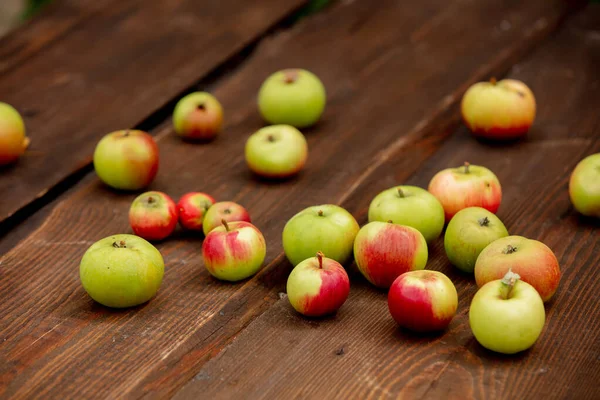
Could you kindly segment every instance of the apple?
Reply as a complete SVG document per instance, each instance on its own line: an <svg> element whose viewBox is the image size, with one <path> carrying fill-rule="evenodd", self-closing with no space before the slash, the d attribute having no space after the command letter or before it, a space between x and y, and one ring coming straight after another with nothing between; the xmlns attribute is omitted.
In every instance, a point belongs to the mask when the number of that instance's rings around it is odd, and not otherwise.
<svg viewBox="0 0 600 400"><path fill-rule="evenodd" d="M158 170L159 162L158 146L152 137L143 131L135 130L122 130L108 134L102 138L96 147L93 157L93 161L96 173L103 182L116 189L125 190L138 190L148 186L153 180Z"/></svg>
<svg viewBox="0 0 600 400"><path fill-rule="evenodd" d="M349 295L350 285L350 280L343 266L336 261L326 257L319 251L316 256L306 259L294 267L287 280L287 296L294 309L301 314L312 317L318 317L334 313L343 305Z"/></svg>
<svg viewBox="0 0 600 400"><path fill-rule="evenodd" d="M317 76L310 72L302 69L286 69L277 72L268 77L261 86L258 96L258 107L264 119L271 124L286 124L301 128L311 126L317 122L324 110L326 101L326 93L323 85Z"/></svg>
<svg viewBox="0 0 600 400"><path fill-rule="evenodd" d="M388 308L393 318L400 326L416 332L427 332L443 330L449 325L456 312L458 304L458 297L456 289L451 280L441 272L428 270L406 272L395 279L390 288L388 295Z"/></svg>
<svg viewBox="0 0 600 400"><path fill-rule="evenodd" d="M7 165L16 162L25 151L29 144L29 139L25 135L25 126L22 118L18 111L10 105L6 103L0 102L0 165Z"/></svg>
<svg viewBox="0 0 600 400"><path fill-rule="evenodd" d="M300 171L304 166L308 155L308 148L306 140L303 134L291 125L273 125L261 129L250 136L246 143L245 150L245 156L248 167L256 174L267 178L286 178L294 175Z"/></svg>
<svg viewBox="0 0 600 400"><path fill-rule="evenodd" d="M164 262L160 253L152 244L137 236L126 234L120 234L107 237L98 241L88 248L83 257L80 264L80 279L83 287L93 300L107 307L122 308L135 306L147 302L156 294L162 282L164 271Z"/></svg>
<svg viewBox="0 0 600 400"><path fill-rule="evenodd" d="M543 301L548 301L554 294L559 284L561 273L558 261L551 249L541 242L519 236L507 236L491 243L482 251L477 259L474 272L477 285L480 287L491 281L501 279L510 269L520 275L521 280L530 284L538 291Z"/></svg>
<svg viewBox="0 0 600 400"><path fill-rule="evenodd" d="M386 222L391 220L393 223L412 227L420 231L423 235L429 244L439 237L443 229L445 221L444 209L436 197L424 189L414 186L403 186L394 187L379 193L372 201L368 210L368 218L369 222L376 221Z"/></svg>
<svg viewBox="0 0 600 400"><path fill-rule="evenodd" d="M321 251L333 260L343 264L350 260L352 255L354 239L360 228L354 217L346 210L336 205L319 205L306 208L292 217L285 225L282 238L284 251L288 259L294 266L311 257L319 251Z"/></svg>
<svg viewBox="0 0 600 400"><path fill-rule="evenodd" d="M185 139L190 140L206 140L213 139L221 130L223 122L223 110L221 105L217 99L212 95L206 92L194 92L180 99L175 108L173 114L173 123L176 134Z"/></svg>
<svg viewBox="0 0 600 400"><path fill-rule="evenodd" d="M171 235L176 226L178 218L178 213L176 205L172 199L164 193L157 191L150 191L142 194L135 198L130 207L129 214L129 222L135 234L147 240L156 241L162 240Z"/></svg>
<svg viewBox="0 0 600 400"><path fill-rule="evenodd" d="M545 311L542 299L534 287L525 282L520 280L519 275L509 270L502 279L494 280L487 283L477 291L472 300L469 312L469 321L472 332L476 339L483 347L496 352L507 354L513 354L530 348L536 341L541 333L545 323Z"/></svg>
<svg viewBox="0 0 600 400"><path fill-rule="evenodd" d="M209 273L218 279L233 282L245 279L253 275L262 267L266 254L266 244L262 233L251 223L243 221L228 222L223 218L222 225L210 231L203 242L202 249L204 264Z"/></svg>
<svg viewBox="0 0 600 400"><path fill-rule="evenodd" d="M247 210L242 206L234 202L227 201L223 202L219 202L215 203L209 208L204 217L202 230L206 236L212 229L213 229L221 225L223 220L227 222L242 221L251 222L250 216Z"/></svg>
<svg viewBox="0 0 600 400"><path fill-rule="evenodd" d="M463 166L456 168L448 168L437 173L430 182L428 190L432 194L439 200L444 209L446 222L450 221L453 216L459 211L468 207L482 207L495 214L500 206L502 196L501 187L497 177L488 169L484 167L470 164L466 161Z"/></svg>
<svg viewBox="0 0 600 400"><path fill-rule="evenodd" d="M446 230L444 240L444 245L447 256L451 263L464 272L473 273L477 259L482 250L492 242L498 239L509 235L507 229L499 218L494 214L480 207L468 207L456 213L449 223Z"/></svg>
<svg viewBox="0 0 600 400"><path fill-rule="evenodd" d="M572 173L569 184L569 192L571 201L577 211L586 216L595 217L600 217L600 153L596 153L588 156L579 162Z"/></svg>
<svg viewBox="0 0 600 400"><path fill-rule="evenodd" d="M424 269L428 258L428 248L424 237L419 231L412 227L399 225L389 222L373 221L362 227L356 236L354 243L354 252L355 260L359 270L368 281L380 288L389 288L396 278L405 272Z"/></svg>
<svg viewBox="0 0 600 400"><path fill-rule="evenodd" d="M193 231L203 231L203 222L206 212L215 202L214 198L207 194L199 192L190 192L181 197L177 204L177 208L179 216L179 222L185 229Z"/></svg>
<svg viewBox="0 0 600 400"><path fill-rule="evenodd" d="M515 139L526 135L535 118L536 110L536 102L533 94L527 85L520 81L512 79L507 79L496 82L493 77L489 82L480 82L473 85L467 90L462 99L461 110L463 121L476 137L497 140L506 140Z"/></svg>

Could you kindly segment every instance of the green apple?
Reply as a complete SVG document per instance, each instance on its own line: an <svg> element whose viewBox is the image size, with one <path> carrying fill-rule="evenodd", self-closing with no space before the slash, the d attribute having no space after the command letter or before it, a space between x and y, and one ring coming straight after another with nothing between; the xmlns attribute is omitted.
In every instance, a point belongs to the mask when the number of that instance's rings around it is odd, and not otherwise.
<svg viewBox="0 0 600 400"><path fill-rule="evenodd" d="M571 176L569 186L569 192L571 201L577 211L586 216L600 217L600 153L596 153L585 158L578 163Z"/></svg>
<svg viewBox="0 0 600 400"><path fill-rule="evenodd" d="M449 223L445 232L444 243L445 250L450 262L461 270L468 273L473 273L478 256L487 245L498 239L509 235L507 229L501 221L496 215L485 209L480 207L468 207L456 213Z"/></svg>
<svg viewBox="0 0 600 400"><path fill-rule="evenodd" d="M519 275L509 271L503 279L489 282L479 289L473 298L469 312L469 321L471 329L476 339L483 347L496 352L507 354L513 354L530 348L536 341L540 335L545 323L545 311L543 301L534 287L523 281L519 280Z"/></svg>
<svg viewBox="0 0 600 400"><path fill-rule="evenodd" d="M106 237L93 244L85 253L80 264L80 279L85 290L95 301L108 307L119 308L131 307L147 302L156 294L162 282L164 271L164 261L159 251L151 244L138 236L126 234L119 234Z"/></svg>
<svg viewBox="0 0 600 400"><path fill-rule="evenodd" d="M439 236L443 229L445 221L445 216L443 207L436 197L427 191L421 188L413 186L396 186L380 193L373 199L369 207L368 214L368 218L369 222L375 221L386 222L391 221L396 224L413 227L421 232L428 243L433 242Z"/></svg>
<svg viewBox="0 0 600 400"><path fill-rule="evenodd" d="M347 210L335 205L320 205L306 208L291 218L286 224L283 231L283 243L284 251L288 259L294 266L302 261L312 257L320 251L332 259L342 264L348 261L352 256L354 240L360 228L354 217Z"/></svg>
<svg viewBox="0 0 600 400"><path fill-rule="evenodd" d="M305 164L308 153L308 148L306 140L303 134L291 125L273 125L261 129L250 136L246 143L245 150L245 156L247 164L254 173L267 178L285 178L294 175L300 171Z"/></svg>
<svg viewBox="0 0 600 400"><path fill-rule="evenodd" d="M264 119L271 124L288 124L299 128L311 126L317 122L324 110L326 101L326 93L323 85L317 76L310 72L302 69L286 69L273 74L266 79L259 90L258 99L258 107Z"/></svg>
<svg viewBox="0 0 600 400"><path fill-rule="evenodd" d="M0 165L6 165L15 162L25 151L29 144L29 140L25 135L25 126L23 120L17 110L7 103L0 102Z"/></svg>
<svg viewBox="0 0 600 400"><path fill-rule="evenodd" d="M194 92L182 98L177 104L173 113L173 123L176 134L185 139L192 140L208 140L213 138L220 132L223 122L223 110L221 105L217 99L209 93L205 92Z"/></svg>

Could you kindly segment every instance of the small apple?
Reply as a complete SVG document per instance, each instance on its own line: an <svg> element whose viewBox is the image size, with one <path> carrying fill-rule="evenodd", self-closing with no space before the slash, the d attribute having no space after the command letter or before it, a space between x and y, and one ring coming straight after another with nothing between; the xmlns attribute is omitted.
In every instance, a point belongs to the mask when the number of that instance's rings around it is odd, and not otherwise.
<svg viewBox="0 0 600 400"><path fill-rule="evenodd" d="M120 234L107 237L98 241L88 248L83 257L80 264L80 279L84 289L95 301L108 307L119 308L131 307L147 302L156 294L162 282L164 271L164 262L160 253L152 244L137 236L126 234Z"/></svg>
<svg viewBox="0 0 600 400"><path fill-rule="evenodd" d="M389 222L373 221L362 227L356 236L354 243L354 254L357 266L368 281L380 288L389 288L396 278L405 272L424 269L428 258L428 251L427 244L422 234L412 227L399 225Z"/></svg>
<svg viewBox="0 0 600 400"><path fill-rule="evenodd" d="M306 140L303 134L291 125L273 125L261 129L250 136L246 143L245 150L245 156L247 164L254 173L267 178L286 178L296 174L304 167L308 153L308 148Z"/></svg>
<svg viewBox="0 0 600 400"><path fill-rule="evenodd" d="M317 122L325 108L326 96L325 88L317 76L310 72L302 69L286 69L277 72L268 77L261 86L258 96L258 107L264 119L271 124L286 124L301 128L311 126Z"/></svg>
<svg viewBox="0 0 600 400"><path fill-rule="evenodd" d="M532 91L521 81L510 79L497 81L493 78L488 82L480 82L473 85L464 94L461 104L461 111L463 120L475 136L489 139L500 140L515 139L526 135L535 118L536 110L536 102Z"/></svg>
<svg viewBox="0 0 600 400"><path fill-rule="evenodd" d="M158 170L159 162L158 146L152 137L143 131L135 130L121 130L109 134L103 137L97 145L93 157L93 161L96 173L103 182L116 189L125 190L139 190L149 185L153 180Z"/></svg>
<svg viewBox="0 0 600 400"><path fill-rule="evenodd" d="M214 198L207 194L199 192L190 192L181 197L177 204L177 208L179 216L179 222L185 229L193 231L202 231L203 220L207 211L215 202Z"/></svg>
<svg viewBox="0 0 600 400"><path fill-rule="evenodd" d="M426 332L443 330L449 325L456 312L458 304L458 297L456 289L451 280L441 272L428 270L406 272L401 275L392 283L388 295L388 308L394 320L402 327L419 332Z"/></svg>
<svg viewBox="0 0 600 400"><path fill-rule="evenodd" d="M380 193L373 199L369 207L368 214L368 218L369 222L376 221L386 222L391 220L393 223L412 227L420 231L423 235L429 244L438 238L443 229L445 221L444 209L436 197L427 191L421 188L413 186L396 186Z"/></svg>
<svg viewBox="0 0 600 400"><path fill-rule="evenodd" d="M210 231L203 242L202 248L204 264L209 273L218 279L233 282L245 279L253 275L262 267L266 254L266 244L262 233L251 223L243 221L228 222L223 219L222 226L217 227Z"/></svg>
<svg viewBox="0 0 600 400"><path fill-rule="evenodd" d="M492 242L498 239L509 235L507 230L499 218L494 214L480 207L468 207L456 213L449 223L445 232L444 243L445 250L450 262L461 270L468 273L473 273L478 256L484 248Z"/></svg>
<svg viewBox="0 0 600 400"><path fill-rule="evenodd" d="M25 151L29 144L29 140L25 135L25 126L22 118L18 111L10 105L6 103L0 102L0 165L6 165L16 162Z"/></svg>
<svg viewBox="0 0 600 400"><path fill-rule="evenodd" d="M194 92L183 97L177 104L173 113L173 123L176 134L185 139L190 140L206 140L213 139L221 130L223 122L223 110L221 105L217 99L212 95L206 92Z"/></svg>
<svg viewBox="0 0 600 400"><path fill-rule="evenodd" d="M496 352L507 354L513 354L530 348L536 341L541 333L545 323L545 311L543 301L535 288L520 279L519 275L509 270L502 279L490 281L478 290L472 300L469 312L469 321L472 332L476 339L483 347Z"/></svg>
<svg viewBox="0 0 600 400"><path fill-rule="evenodd" d="M222 225L222 220L229 222L240 221L251 222L250 216L247 210L242 206L236 203L228 201L220 202L215 203L209 208L204 217L202 230L206 236L212 229Z"/></svg>
<svg viewBox="0 0 600 400"><path fill-rule="evenodd" d="M586 216L595 217L600 217L600 153L596 153L585 158L578 163L571 176L569 184L569 192L571 201L577 211Z"/></svg>
<svg viewBox="0 0 600 400"><path fill-rule="evenodd" d="M521 280L530 284L538 291L543 301L548 301L556 291L561 277L561 273L558 261L551 249L541 242L518 236L508 236L496 240L490 244L482 251L477 259L474 272L477 285L480 287L491 281L501 279L510 269L520 275Z"/></svg>
<svg viewBox="0 0 600 400"><path fill-rule="evenodd" d="M164 193L156 191L150 191L139 195L132 203L129 212L129 222L135 234L147 240L157 241L165 238L172 234L176 226L178 218L177 208L174 202L169 196Z"/></svg>
<svg viewBox="0 0 600 400"><path fill-rule="evenodd" d="M501 187L497 177L488 169L484 167L470 164L466 162L462 167L445 169L437 173L430 182L428 190L439 200L444 209L447 223L459 210L469 207L482 207L495 214L500 206L502 196Z"/></svg>
<svg viewBox="0 0 600 400"><path fill-rule="evenodd" d="M287 296L294 309L301 314L312 317L318 317L334 313L343 305L349 295L350 285L349 278L343 266L333 259L325 257L322 252L318 252L316 257L309 258L296 265L290 274L287 281Z"/></svg>
<svg viewBox="0 0 600 400"><path fill-rule="evenodd" d="M354 239L360 228L353 216L347 210L335 205L320 205L306 208L292 217L285 225L282 238L284 251L288 259L294 266L311 257L320 250L330 258L342 264L347 262L352 256Z"/></svg>

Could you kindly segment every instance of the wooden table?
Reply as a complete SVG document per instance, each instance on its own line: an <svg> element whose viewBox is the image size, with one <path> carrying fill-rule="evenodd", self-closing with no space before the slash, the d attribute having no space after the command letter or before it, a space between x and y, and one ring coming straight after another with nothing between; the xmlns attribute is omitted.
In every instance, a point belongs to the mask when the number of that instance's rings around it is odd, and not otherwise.
<svg viewBox="0 0 600 400"><path fill-rule="evenodd" d="M599 399L600 391L600 223L577 215L566 194L570 172L582 157L600 151L600 6L563 0L397 1L341 0L320 12L299 20L305 0L187 0L62 0L0 42L0 98L22 111L33 145L17 165L0 170L0 398L281 398L382 398ZM547 324L533 349L512 357L487 352L474 339L468 325L468 307L476 288L472 278L458 273L445 257L441 238L431 247L428 268L443 271L456 283L460 309L447 331L437 335L417 335L398 329L387 313L386 293L371 288L350 265L352 288L348 301L333 318L303 319L292 310L283 292L291 266L282 253L281 232L286 221L304 207L327 202L342 205L364 223L369 202L379 191L401 183L425 186L436 171L468 161L493 169L503 184L504 199L498 214L512 233L541 240L555 251L564 273L559 289L547 308ZM94 303L83 290L77 277L80 258L91 243L110 234L130 232L126 213L135 194L114 193L99 182L90 165L92 149L105 133L127 127L144 128L157 138L162 164L152 188L176 197L196 189L245 205L268 241L266 265L255 277L235 285L218 282L204 270L200 256L201 238L179 233L157 246L166 260L166 274L158 296L144 306L117 312ZM321 77L328 91L328 105L321 123L306 131L310 152L307 168L298 178L272 184L252 177L243 160L244 138L263 125L254 102L261 82L274 70L293 66L307 68ZM539 113L527 139L497 146L474 140L459 120L458 104L468 85L493 76L523 79L536 94ZM212 91L226 109L226 129L216 141L200 145L186 144L174 137L170 117L174 104L183 94L199 89Z"/></svg>

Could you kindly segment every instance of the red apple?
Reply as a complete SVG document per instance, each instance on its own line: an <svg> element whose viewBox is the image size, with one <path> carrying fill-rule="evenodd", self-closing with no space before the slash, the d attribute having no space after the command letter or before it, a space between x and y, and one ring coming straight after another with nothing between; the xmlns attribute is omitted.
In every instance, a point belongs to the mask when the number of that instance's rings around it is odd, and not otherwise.
<svg viewBox="0 0 600 400"><path fill-rule="evenodd" d="M349 278L344 268L335 260L324 257L323 252L318 252L316 257L309 258L299 263L291 272L287 282L287 295L291 304L296 311L306 316L317 317L335 313L344 303L349 295L350 285Z"/></svg>
<svg viewBox="0 0 600 400"><path fill-rule="evenodd" d="M262 233L253 225L245 221L229 222L222 220L222 225L210 231L203 243L202 248L204 264L209 273L220 280L231 281L237 281L245 279L255 274L262 266L266 253L266 244Z"/></svg>
<svg viewBox="0 0 600 400"><path fill-rule="evenodd" d="M169 196L164 193L156 191L150 191L140 195L132 202L129 212L129 222L135 234L147 240L161 240L169 236L174 230L176 226L178 218L177 208L174 202Z"/></svg>
<svg viewBox="0 0 600 400"><path fill-rule="evenodd" d="M456 312L458 304L458 297L456 289L451 280L441 272L428 270L406 272L398 277L391 286L388 295L388 307L393 318L402 327L419 332L438 331L446 328L450 323Z"/></svg>
<svg viewBox="0 0 600 400"><path fill-rule="evenodd" d="M486 209L492 213L496 213L500 205L502 196L501 187L496 175L488 169L484 167L470 164L466 162L462 167L450 168L438 172L430 181L428 190L439 200L444 208L446 223L459 211L468 207L480 207Z"/></svg>
<svg viewBox="0 0 600 400"><path fill-rule="evenodd" d="M203 220L207 211L215 202L214 198L207 194L199 192L191 192L182 196L178 202L177 207L179 214L179 223L186 229L196 231L202 231Z"/></svg>
<svg viewBox="0 0 600 400"><path fill-rule="evenodd" d="M250 216L247 210L242 206L233 202L228 201L224 202L218 202L212 205L205 214L203 222L203 229L205 236L214 228L221 225L223 219L227 222L242 221L251 222Z"/></svg>
<svg viewBox="0 0 600 400"><path fill-rule="evenodd" d="M208 140L213 138L220 132L223 122L223 110L221 105L217 99L212 95L206 92L194 92L182 98L177 104L173 113L173 123L176 134L185 139L190 140Z"/></svg>
<svg viewBox="0 0 600 400"><path fill-rule="evenodd" d="M491 281L502 279L510 270L519 275L521 280L530 284L537 290L544 302L548 301L556 291L561 277L561 273L558 261L551 249L541 242L518 236L508 236L492 242L481 252L477 259L474 272L477 285L480 287Z"/></svg>
<svg viewBox="0 0 600 400"><path fill-rule="evenodd" d="M409 226L397 225L391 222L383 222L375 221L367 224L357 234L354 243L354 256L359 269L366 279L377 287L388 288L398 276L408 271L424 269L428 258L428 247L422 234L417 230Z"/></svg>
<svg viewBox="0 0 600 400"><path fill-rule="evenodd" d="M521 81L510 79L497 81L493 78L488 82L480 82L473 85L464 94L461 104L461 111L464 122L471 130L475 136L497 140L509 140L524 136L528 131L534 120L536 112L536 103L532 91Z"/></svg>
<svg viewBox="0 0 600 400"><path fill-rule="evenodd" d="M0 165L7 165L16 162L25 151L29 144L29 140L26 136L25 127L23 120L17 110L7 103L0 102Z"/></svg>

